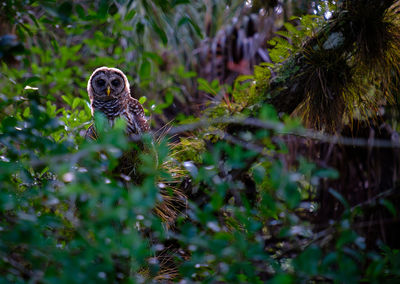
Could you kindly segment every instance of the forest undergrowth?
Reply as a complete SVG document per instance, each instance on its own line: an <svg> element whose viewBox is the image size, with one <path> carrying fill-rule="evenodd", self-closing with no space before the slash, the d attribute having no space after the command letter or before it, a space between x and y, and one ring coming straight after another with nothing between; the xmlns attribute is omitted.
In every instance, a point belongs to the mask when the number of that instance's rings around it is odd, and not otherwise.
<svg viewBox="0 0 400 284"><path fill-rule="evenodd" d="M149 283L158 281L185 283L293 283L304 282L367 283L398 282L400 278L400 255L398 242L400 150L397 100L400 57L398 1L309 1L316 12L290 18L278 14L277 4L287 13L303 6L290 7L271 1L261 7L259 1L252 1L252 9L238 1L213 1L212 10L200 1L78 1L74 2L40 1L6 1L1 10L0 61L0 281L6 283L99 283ZM99 66L119 67L133 84L132 93L143 105L152 125L151 133L128 138L125 133L125 122L121 119L111 128L101 115L92 117L86 87L90 73ZM244 18L248 27L270 15L277 26L265 49L269 63L254 59L250 65L246 56L260 56L261 52L242 52L241 59L231 61L229 48L237 46L243 30L240 24L224 29L220 22ZM227 57L225 80L207 80L199 76L210 71L196 72L195 48L214 44L218 49L211 58ZM137 146L139 140L154 145L157 158L145 151L134 158L142 177L138 182L116 172L122 156ZM84 138L86 129L93 123L97 126L98 139L90 142ZM235 74L251 67L252 74ZM374 32L366 33L364 28L372 26Z"/></svg>

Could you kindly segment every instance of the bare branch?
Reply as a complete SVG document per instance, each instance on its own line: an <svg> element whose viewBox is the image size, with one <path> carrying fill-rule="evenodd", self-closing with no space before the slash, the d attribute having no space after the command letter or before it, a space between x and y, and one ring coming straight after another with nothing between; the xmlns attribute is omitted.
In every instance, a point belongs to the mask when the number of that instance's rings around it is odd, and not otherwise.
<svg viewBox="0 0 400 284"><path fill-rule="evenodd" d="M392 140L382 139L377 139L371 138L367 139L361 138L346 137L337 135L330 135L322 133L323 132L302 128L289 129L284 123L253 118L239 117L219 117L221 118L199 120L199 121L193 123L176 126L170 128L167 134L171 136L190 131L198 131L216 124L238 124L238 125L254 127L275 131L275 135L291 135L305 138L327 143L358 147L394 148L400 148L400 139L399 135L393 135ZM141 135L134 135L131 140L137 141L141 139ZM228 139L232 139L231 135Z"/></svg>

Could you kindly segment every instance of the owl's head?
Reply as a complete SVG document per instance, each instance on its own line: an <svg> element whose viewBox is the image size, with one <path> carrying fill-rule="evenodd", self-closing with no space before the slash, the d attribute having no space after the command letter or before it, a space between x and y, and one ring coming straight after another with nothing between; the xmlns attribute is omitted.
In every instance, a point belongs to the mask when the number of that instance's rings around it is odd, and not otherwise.
<svg viewBox="0 0 400 284"><path fill-rule="evenodd" d="M120 98L123 96L129 95L129 83L124 73L120 70L116 68L100 67L95 70L92 74L88 82L87 90L89 95L90 100L93 101L94 99L103 101Z"/></svg>

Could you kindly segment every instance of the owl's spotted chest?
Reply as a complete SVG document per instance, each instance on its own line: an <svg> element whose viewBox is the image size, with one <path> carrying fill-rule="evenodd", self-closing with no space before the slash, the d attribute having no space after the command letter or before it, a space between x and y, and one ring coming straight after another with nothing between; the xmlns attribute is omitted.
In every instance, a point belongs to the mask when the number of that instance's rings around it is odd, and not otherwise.
<svg viewBox="0 0 400 284"><path fill-rule="evenodd" d="M96 110L101 112L105 114L109 120L112 119L112 120L121 115L121 114L123 110L123 106L120 101L116 100L101 101L95 100L97 101L93 101L93 108Z"/></svg>
<svg viewBox="0 0 400 284"><path fill-rule="evenodd" d="M136 113L132 112L132 111L129 107L129 101L121 100L110 100L108 101L95 101L93 104L94 109L105 114L111 126L114 126L115 121L119 116L126 120L127 124L127 134L141 134L141 129L137 122Z"/></svg>

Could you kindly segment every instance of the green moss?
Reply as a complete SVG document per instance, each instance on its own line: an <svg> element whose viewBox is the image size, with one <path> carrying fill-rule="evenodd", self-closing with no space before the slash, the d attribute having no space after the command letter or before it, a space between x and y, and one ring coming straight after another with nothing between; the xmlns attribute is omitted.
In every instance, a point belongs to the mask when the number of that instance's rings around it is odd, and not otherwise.
<svg viewBox="0 0 400 284"><path fill-rule="evenodd" d="M180 142L176 145L173 148L173 152L172 156L177 160L180 162L188 161L192 161L196 163L201 163L202 161L202 155L205 151L206 150L205 146L205 142L203 140L196 137L191 137L189 138L180 138Z"/></svg>

